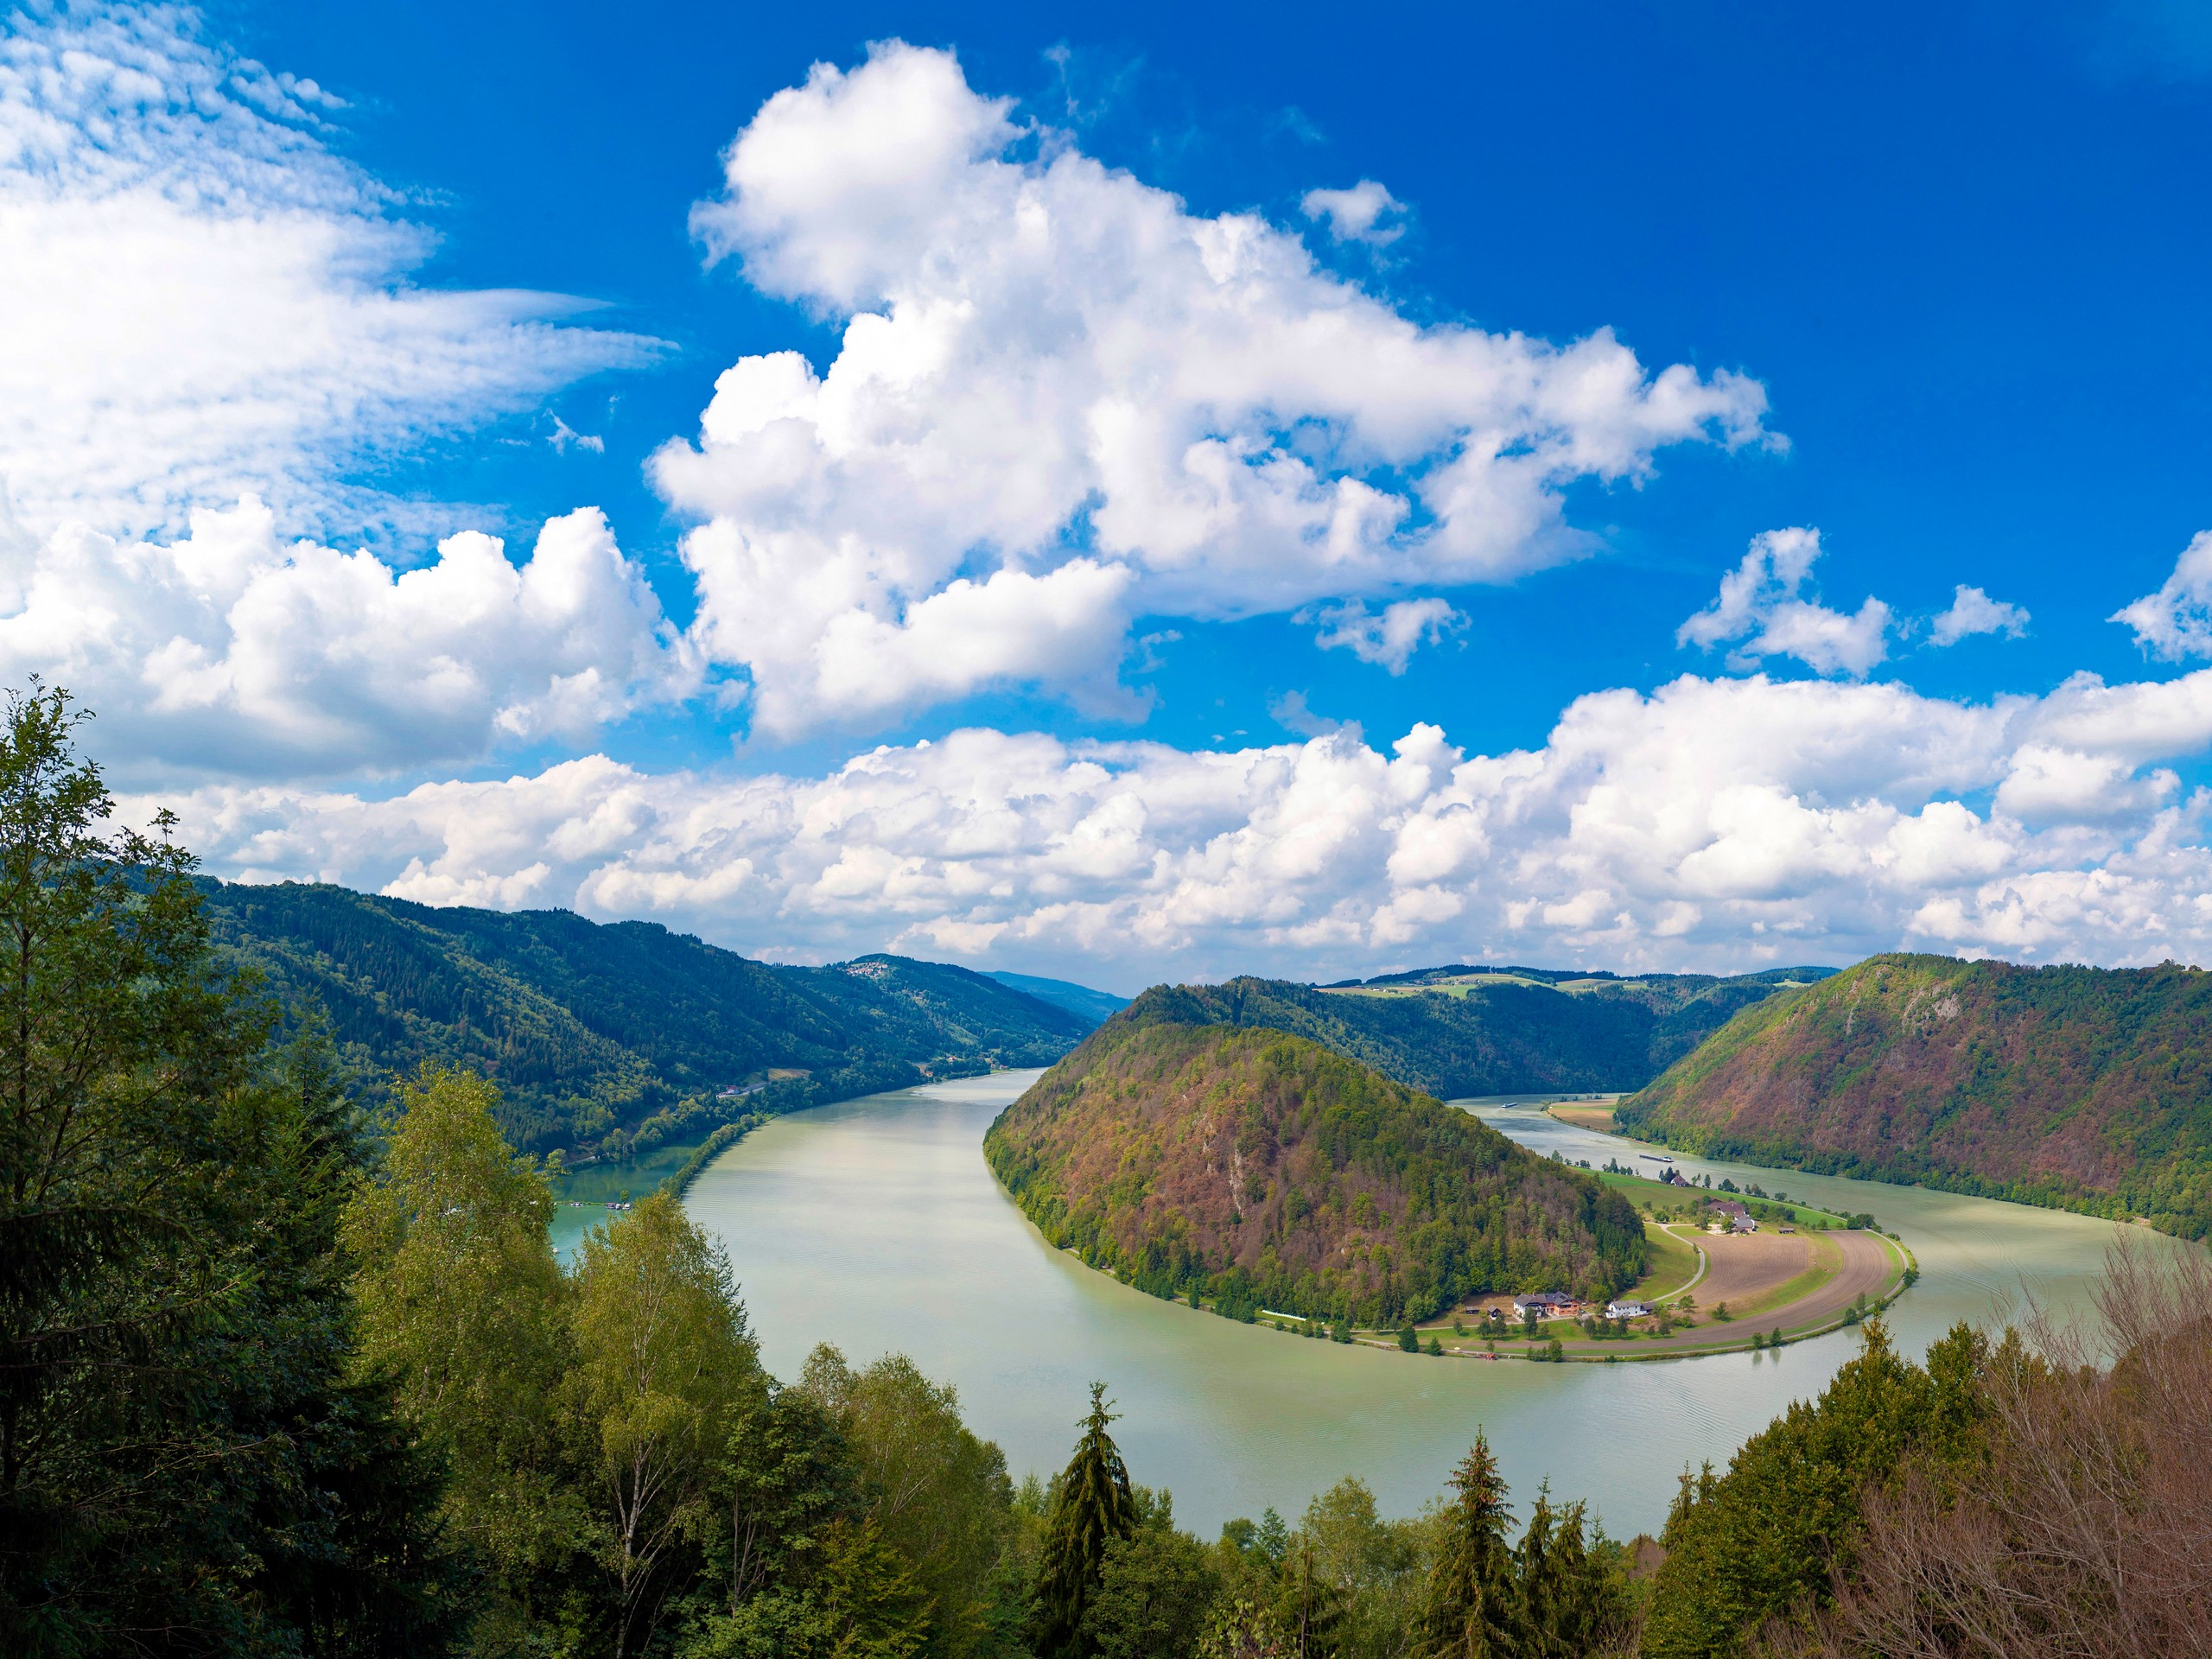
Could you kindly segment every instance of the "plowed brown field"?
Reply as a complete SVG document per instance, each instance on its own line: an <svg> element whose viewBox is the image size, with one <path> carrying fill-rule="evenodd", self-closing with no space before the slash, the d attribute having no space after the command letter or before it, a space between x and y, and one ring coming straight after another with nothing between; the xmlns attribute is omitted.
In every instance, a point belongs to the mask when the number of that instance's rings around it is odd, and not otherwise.
<svg viewBox="0 0 2212 1659"><path fill-rule="evenodd" d="M1784 1236L1769 1229L1752 1235L1705 1235L1681 1229L1678 1236L1691 1239L1707 1254L1708 1270L1692 1287L1699 1324L1664 1337L1603 1342L1588 1341L1567 1321L1546 1321L1539 1327L1541 1339L1557 1337L1570 1357L1609 1352L1631 1357L1741 1345L1754 1331L1796 1331L1834 1319L1859 1295L1877 1299L1897 1270L1896 1257L1880 1236L1862 1230ZM1766 1307L1758 1304L1818 1263L1833 1270L1785 1303ZM1480 1309L1497 1305L1510 1320L1510 1297L1485 1296L1473 1305ZM1480 1354L1480 1343L1445 1337L1448 1347ZM1713 1310L1725 1302L1741 1319L1713 1320ZM1510 1338L1517 1344L1521 1326L1510 1325Z"/></svg>

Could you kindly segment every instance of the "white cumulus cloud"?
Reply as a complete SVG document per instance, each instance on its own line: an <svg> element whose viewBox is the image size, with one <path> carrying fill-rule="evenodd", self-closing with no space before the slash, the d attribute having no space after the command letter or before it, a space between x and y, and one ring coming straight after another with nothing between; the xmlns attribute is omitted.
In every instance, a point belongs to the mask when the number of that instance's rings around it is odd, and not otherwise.
<svg viewBox="0 0 2212 1659"><path fill-rule="evenodd" d="M2212 531L2196 534L2178 558L2174 572L2157 592L2133 601L2107 620L2128 625L2140 646L2152 654L2171 661L2195 656L2212 656Z"/></svg>
<svg viewBox="0 0 2212 1659"><path fill-rule="evenodd" d="M2212 741L2212 669L2166 688L2070 687L1987 704L1925 697L1891 683L1684 677L1649 695L1608 690L1577 699L1539 749L1468 755L1427 724L1380 748L1346 726L1278 745L1217 753L965 729L939 742L874 748L818 777L652 773L595 756L504 780L429 785L389 801L278 786L224 786L136 800L135 811L172 804L219 874L339 880L430 902L569 906L596 917L650 916L756 953L816 959L882 947L1056 971L1129 988L1166 978L1260 969L1318 976L1477 957L1716 969L1848 959L1898 944L2040 960L2212 960L2212 855L2202 843L2209 802L2146 761Z"/></svg>
<svg viewBox="0 0 2212 1659"><path fill-rule="evenodd" d="M576 741L638 707L688 695L699 678L638 569L622 556L602 516L588 508L548 522L519 568L496 538L470 531L447 538L432 563L403 572L366 550L345 552L309 539L282 539L270 511L251 496L231 511L195 510L188 535L168 542L119 540L77 523L0 558L0 683L21 686L33 672L68 688L99 715L95 745L123 776L217 774L300 778L475 760L499 746L552 736Z"/></svg>
<svg viewBox="0 0 2212 1659"><path fill-rule="evenodd" d="M1677 631L1677 644L1707 648L1730 644L1730 666L1747 670L1768 657L1791 657L1821 674L1864 676L1886 657L1892 613L1887 604L1870 595L1854 614L1839 612L1806 596L1812 566L1822 551L1818 530L1790 527L1756 535L1738 568L1724 576L1713 603L1684 622Z"/></svg>
<svg viewBox="0 0 2212 1659"><path fill-rule="evenodd" d="M1015 124L1007 102L976 92L950 54L890 43L849 73L825 65L764 105L726 153L727 191L694 210L694 228L715 257L735 257L753 284L843 323L839 349L824 366L791 352L743 359L721 378L696 442L663 449L653 474L671 505L702 521L683 546L700 587L699 639L714 658L750 674L757 729L785 736L826 724L869 724L998 682L1091 687L1122 652L1131 614L1221 619L1292 609L1314 601L1503 579L1587 549L1562 518L1562 492L1573 480L1639 481L1667 444L1764 442L1764 392L1744 377L1675 365L1651 373L1606 330L1565 345L1409 319L1384 300L1319 268L1300 238L1252 214L1194 215L1178 198L1084 156L1066 134ZM981 591L1015 575L1027 582L975 620L1034 638L895 645L957 582ZM887 665L880 686L860 672L846 641L865 639Z"/></svg>
<svg viewBox="0 0 2212 1659"><path fill-rule="evenodd" d="M2031 620L2029 612L2018 605L1993 599L1981 588L1956 584L1953 605L1933 619L1929 642L1936 646L1946 646L1974 635L2000 632L2015 639L2024 632Z"/></svg>
<svg viewBox="0 0 2212 1659"><path fill-rule="evenodd" d="M1467 619L1440 597L1430 597L1392 602L1377 613L1370 613L1363 602L1356 600L1319 610L1316 618L1322 625L1315 641L1320 649L1348 648L1359 660L1382 666L1393 676L1402 676L1414 652L1423 644L1438 642L1448 632L1465 626Z"/></svg>
<svg viewBox="0 0 2212 1659"><path fill-rule="evenodd" d="M1318 188L1306 192L1300 200L1301 210L1307 219L1325 225L1334 240L1359 242L1376 247L1386 246L1403 235L1403 207L1385 187L1374 180L1362 180L1351 188L1340 189Z"/></svg>
<svg viewBox="0 0 2212 1659"><path fill-rule="evenodd" d="M306 520L341 505L372 514L392 505L337 483L346 472L522 408L583 374L649 360L658 343L569 322L579 302L539 293L424 289L408 279L432 248L430 233L400 216L397 195L333 153L323 140L331 100L311 82L275 73L207 40L198 14L183 7L90 5L16 11L0 28L0 478L23 521L41 535L75 518L122 535L181 525L184 511L259 491Z"/></svg>

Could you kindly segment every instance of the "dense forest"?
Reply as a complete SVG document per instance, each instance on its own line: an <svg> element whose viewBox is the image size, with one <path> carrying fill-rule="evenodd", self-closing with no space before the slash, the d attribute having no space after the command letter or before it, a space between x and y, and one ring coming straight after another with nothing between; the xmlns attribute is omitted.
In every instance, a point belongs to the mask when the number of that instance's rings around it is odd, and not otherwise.
<svg viewBox="0 0 2212 1659"><path fill-rule="evenodd" d="M1102 1027L1002 1113L985 1137L985 1154L1002 1184L1049 1240L1156 1294L1210 1300L1224 1311L1267 1308L1370 1327L1421 1320L1479 1290L1568 1289L1599 1298L1633 1282L1645 1267L1642 1224L1631 1205L1586 1173L1535 1157L1478 1121L1306 1039L1269 1029L1185 1022L1194 993L1150 991Z"/></svg>
<svg viewBox="0 0 2212 1659"><path fill-rule="evenodd" d="M646 922L599 925L565 911L505 912L461 907L435 908L325 885L245 886L200 883L213 931L287 1010L316 1010L346 1060L373 1080L410 1072L424 1063L473 1069L500 1084L502 1127L525 1150L612 1156L704 1133L733 1110L779 1110L1004 1066L1050 1065L1097 1020L967 969L879 955L818 969L768 965Z"/></svg>
<svg viewBox="0 0 2212 1659"><path fill-rule="evenodd" d="M1314 1497L1298 1516L1233 1519L1209 1541L1178 1523L1170 1491L1123 1459L1105 1385L1068 1402L1071 1448L1058 1471L1016 1479L948 1388L895 1354L859 1363L818 1346L793 1378L766 1370L728 1258L665 1192L610 1218L564 1269L549 1245L546 1170L503 1133L499 1089L478 1072L426 1064L397 1089L372 1095L309 1011L291 1015L215 937L213 908L165 817L143 833L116 828L100 775L74 753L77 716L59 692L13 698L0 746L0 1651L23 1659L1666 1659L2197 1656L2212 1637L2212 1264L2202 1250L2114 1251L2094 1330L1954 1331L1919 1364L1893 1350L1878 1320L1826 1389L1750 1440L1725 1471L1689 1473L1662 1536L1617 1541L1542 1487L1516 1510L1480 1433L1420 1515L1389 1518L1356 1476ZM1421 1168L1429 1106L1298 1039L1132 1020L1121 1038L1166 1061L1187 1040L1261 1057L1273 1043L1342 1110L1332 1130L1375 1128L1402 1174ZM1440 1363L1361 1350L1352 1364Z"/></svg>
<svg viewBox="0 0 2212 1659"><path fill-rule="evenodd" d="M1890 954L1750 1009L1616 1112L1622 1131L1710 1156L1926 1185L2108 1216L2143 1217L2161 1230L2198 1239L2212 1231L2212 973L2169 965L2147 969L2038 967Z"/></svg>
<svg viewBox="0 0 2212 1659"><path fill-rule="evenodd" d="M1511 1093L1608 1091L1639 1089L1739 1012L1794 982L1820 977L1826 969L1783 969L1732 978L1677 975L1623 981L1609 976L1514 969L1496 973L1446 966L1324 988L1243 976L1216 986L1182 986L1188 1022L1263 1027L1306 1037L1439 1099Z"/></svg>

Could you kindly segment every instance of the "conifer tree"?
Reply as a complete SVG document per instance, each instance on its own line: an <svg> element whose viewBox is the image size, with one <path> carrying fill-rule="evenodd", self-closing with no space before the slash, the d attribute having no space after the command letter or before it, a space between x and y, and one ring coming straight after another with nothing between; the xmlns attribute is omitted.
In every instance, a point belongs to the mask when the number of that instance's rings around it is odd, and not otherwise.
<svg viewBox="0 0 2212 1659"><path fill-rule="evenodd" d="M1529 1659L1578 1659L1593 1650L1612 1611L1605 1577L1590 1557L1585 1529L1585 1508L1580 1502L1554 1510L1547 1483L1539 1491L1527 1533L1515 1554L1515 1571L1518 1591L1519 1652Z"/></svg>
<svg viewBox="0 0 2212 1659"><path fill-rule="evenodd" d="M1449 1480L1453 1495L1444 1510L1442 1534L1431 1568L1419 1636L1422 1659L1509 1659L1516 1653L1516 1597L1511 1554L1504 1533L1510 1518L1505 1484L1484 1437L1479 1435Z"/></svg>
<svg viewBox="0 0 2212 1659"><path fill-rule="evenodd" d="M1092 1383L1091 1403L1071 1460L1055 1483L1053 1503L1039 1560L1033 1643L1040 1659L1087 1659L1081 1633L1084 1613L1100 1582L1109 1543L1135 1534L1141 1520L1125 1465L1107 1428L1115 1417L1103 1398L1104 1382Z"/></svg>

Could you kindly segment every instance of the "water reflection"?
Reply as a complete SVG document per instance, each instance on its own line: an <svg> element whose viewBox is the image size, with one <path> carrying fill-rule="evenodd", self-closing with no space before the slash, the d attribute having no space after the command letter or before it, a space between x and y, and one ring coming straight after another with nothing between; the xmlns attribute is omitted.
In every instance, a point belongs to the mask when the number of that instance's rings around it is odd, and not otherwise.
<svg viewBox="0 0 2212 1659"><path fill-rule="evenodd" d="M790 1377L816 1341L835 1342L856 1363L896 1349L957 1387L969 1422L1003 1446L1014 1471L1056 1469L1065 1459L1090 1378L1105 1379L1124 1416L1116 1429L1136 1479L1173 1488L1179 1519L1205 1531L1269 1505L1292 1516L1314 1492L1355 1471L1372 1484L1387 1512L1408 1513L1431 1499L1478 1426L1488 1431L1523 1507L1545 1474L1560 1495L1586 1497L1616 1534L1658 1528L1682 1466L1726 1458L1794 1399L1815 1394L1857 1343L1843 1332L1780 1351L1663 1363L1558 1366L1475 1363L1351 1349L1236 1325L1130 1291L1048 1247L997 1188L979 1146L990 1119L1037 1074L1022 1072L934 1085L797 1114L762 1127L698 1178L688 1206L728 1248L769 1367ZM1957 1319L1986 1319L1993 1295L2028 1281L2051 1305L2078 1307L2113 1230L2109 1224L1991 1201L1682 1158L1684 1173L1749 1178L1829 1207L1872 1211L1916 1249L1924 1275L1893 1320L1903 1345L1916 1352ZM1560 1123L1532 1107L1497 1101L1469 1108L1532 1149L1578 1160L1634 1161L1632 1144Z"/></svg>

